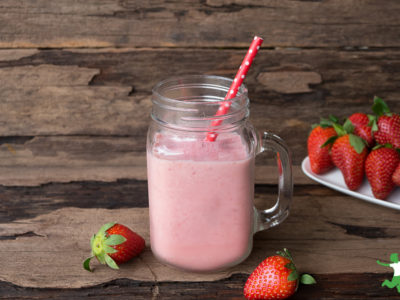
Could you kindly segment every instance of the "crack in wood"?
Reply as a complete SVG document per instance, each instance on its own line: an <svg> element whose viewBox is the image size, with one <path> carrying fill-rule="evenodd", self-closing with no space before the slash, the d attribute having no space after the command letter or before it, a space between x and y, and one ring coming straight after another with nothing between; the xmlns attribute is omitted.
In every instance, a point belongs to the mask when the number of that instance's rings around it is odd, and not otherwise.
<svg viewBox="0 0 400 300"><path fill-rule="evenodd" d="M0 146L4 144L24 144L30 141L36 137L33 136L7 136L3 137L0 137Z"/></svg>
<svg viewBox="0 0 400 300"><path fill-rule="evenodd" d="M154 280L154 285L151 290L152 290L152 300L154 300L158 298L160 294L159 291L159 284L156 273L153 270L149 264L140 256L138 256L138 258L148 269L153 276Z"/></svg>
<svg viewBox="0 0 400 300"><path fill-rule="evenodd" d="M244 5L235 3L223 4L212 4L211 1L204 0L200 2L204 7L208 7L206 8L199 8L199 11L204 13L208 15L211 15L215 13L233 13L242 11L244 9L255 9L266 8L277 9L280 7L271 7L260 5L256 5L248 4Z"/></svg>
<svg viewBox="0 0 400 300"><path fill-rule="evenodd" d="M370 226L351 225L347 224L343 224L332 222L327 222L333 225L337 226L345 230L346 234L353 235L369 239L386 238L393 238L397 236L387 234L385 228Z"/></svg>
<svg viewBox="0 0 400 300"><path fill-rule="evenodd" d="M0 240L15 240L20 237L44 237L46 236L42 235L36 233L32 231L28 231L28 232L17 234L4 236L0 236Z"/></svg>

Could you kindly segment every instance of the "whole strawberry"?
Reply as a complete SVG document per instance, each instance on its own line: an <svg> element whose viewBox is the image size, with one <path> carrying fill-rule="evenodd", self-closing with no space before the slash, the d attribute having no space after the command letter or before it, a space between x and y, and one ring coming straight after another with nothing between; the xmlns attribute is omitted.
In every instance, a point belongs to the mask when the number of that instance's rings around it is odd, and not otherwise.
<svg viewBox="0 0 400 300"><path fill-rule="evenodd" d="M142 237L125 226L117 223L107 223L101 227L97 234L93 235L90 242L93 255L84 261L83 265L86 270L91 271L90 266L90 260L94 257L96 257L100 263L105 264L114 269L119 269L118 265L128 261L142 252L145 246L145 242Z"/></svg>
<svg viewBox="0 0 400 300"><path fill-rule="evenodd" d="M312 284L316 283L314 278L307 274L303 274L299 280L299 275L293 262L293 260L288 250L285 248L283 252L279 251L277 255L266 258L261 264L257 266L246 282L244 289L244 296L248 299L285 299L294 294L298 286L299 281L304 284Z"/></svg>
<svg viewBox="0 0 400 300"><path fill-rule="evenodd" d="M374 140L371 126L369 126L370 121L367 115L363 113L353 113L348 119L350 120L354 127L354 134L362 138L366 141L368 147L372 147L374 144Z"/></svg>
<svg viewBox="0 0 400 300"><path fill-rule="evenodd" d="M375 97L374 100L374 104L372 108L375 113L379 117L373 121L373 125L374 137L377 143L382 145L389 144L393 145L396 148L400 148L400 116L397 114L391 113L387 105L381 98Z"/></svg>
<svg viewBox="0 0 400 300"><path fill-rule="evenodd" d="M360 186L364 178L364 165L368 152L363 139L353 134L354 128L349 120L346 121L342 128L342 126L334 124L335 129L339 136L335 141L332 147L331 152L332 161L341 171L347 186L350 190L357 190Z"/></svg>
<svg viewBox="0 0 400 300"><path fill-rule="evenodd" d="M392 176L396 169L399 164L400 160L398 152L394 149L390 147L384 147L380 146L380 147L371 151L366 160L365 164L365 168L367 177L372 189L373 195L377 198L383 200L387 198L395 186L395 185L392 179Z"/></svg>
<svg viewBox="0 0 400 300"><path fill-rule="evenodd" d="M333 144L325 145L328 140L334 136L336 136L336 132L333 127L322 127L321 125L317 125L317 126L313 128L308 138L307 142L309 159L312 172L318 174L322 174L328 171L334 167L333 163L330 156L330 149Z"/></svg>
<svg viewBox="0 0 400 300"><path fill-rule="evenodd" d="M400 186L400 162L397 167L392 176L392 179L395 185Z"/></svg>

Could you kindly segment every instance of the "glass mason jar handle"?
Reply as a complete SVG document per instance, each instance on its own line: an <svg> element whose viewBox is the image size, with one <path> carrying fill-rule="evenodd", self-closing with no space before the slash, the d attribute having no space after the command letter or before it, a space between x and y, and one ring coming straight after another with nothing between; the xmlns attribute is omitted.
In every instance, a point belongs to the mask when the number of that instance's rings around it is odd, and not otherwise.
<svg viewBox="0 0 400 300"><path fill-rule="evenodd" d="M292 169L291 156L286 144L279 136L266 132L265 131L261 139L260 150L257 155L267 150L271 150L277 154L277 160L279 176L278 190L278 199L274 206L265 210L259 210L255 208L255 225L254 232L260 231L277 225L283 222L289 214L289 210L292 199L293 190Z"/></svg>

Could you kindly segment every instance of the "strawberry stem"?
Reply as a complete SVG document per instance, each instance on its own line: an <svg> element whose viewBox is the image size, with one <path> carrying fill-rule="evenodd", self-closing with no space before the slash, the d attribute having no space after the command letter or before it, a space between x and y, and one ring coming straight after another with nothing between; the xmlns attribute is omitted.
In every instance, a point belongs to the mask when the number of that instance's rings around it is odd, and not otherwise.
<svg viewBox="0 0 400 300"><path fill-rule="evenodd" d="M92 256L88 258L83 262L83 265L84 269L90 272L94 272L90 269L90 260L95 256Z"/></svg>

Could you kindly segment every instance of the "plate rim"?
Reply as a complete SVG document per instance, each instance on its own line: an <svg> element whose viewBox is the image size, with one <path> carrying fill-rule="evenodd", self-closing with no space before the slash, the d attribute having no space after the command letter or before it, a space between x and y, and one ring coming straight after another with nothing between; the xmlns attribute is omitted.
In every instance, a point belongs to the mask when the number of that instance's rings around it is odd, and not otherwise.
<svg viewBox="0 0 400 300"><path fill-rule="evenodd" d="M347 189L337 186L318 177L314 173L310 172L306 169L306 165L310 167L309 160L309 156L306 156L303 160L301 166L301 168L304 174L313 180L323 185L340 192L354 197L362 200L382 206L390 208L397 210L400 210L400 205L392 202L390 202L372 197L362 194L358 192Z"/></svg>

